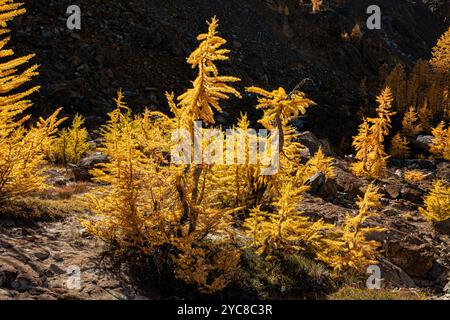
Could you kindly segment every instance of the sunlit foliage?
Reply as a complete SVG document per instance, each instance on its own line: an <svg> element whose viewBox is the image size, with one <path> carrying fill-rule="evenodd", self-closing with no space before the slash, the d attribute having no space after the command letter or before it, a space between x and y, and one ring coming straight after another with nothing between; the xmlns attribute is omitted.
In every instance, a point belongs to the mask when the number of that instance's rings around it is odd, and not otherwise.
<svg viewBox="0 0 450 320"><path fill-rule="evenodd" d="M433 137L432 144L430 150L433 155L437 157L447 159L445 160L450 160L450 127L446 127L445 123L442 120L439 125L432 130Z"/></svg>
<svg viewBox="0 0 450 320"><path fill-rule="evenodd" d="M48 157L51 161L67 165L69 163L76 164L79 162L83 155L85 155L89 148L87 141L88 139L88 133L84 125L84 118L80 115L75 115L71 126L60 131L57 138L53 141L50 144L47 148Z"/></svg>
<svg viewBox="0 0 450 320"><path fill-rule="evenodd" d="M391 117L396 113L391 111L392 102L393 100L391 92L389 88L386 88L377 98L378 104L377 113L378 117L365 119L360 126L358 135L354 137L353 144L357 152L355 157L357 162L352 165L352 169L355 174L365 176L369 178L378 178L382 176L386 169L386 164L388 156L384 150L383 142L388 134L391 127Z"/></svg>
<svg viewBox="0 0 450 320"><path fill-rule="evenodd" d="M391 147L390 154L393 158L402 159L407 158L411 155L411 151L409 147L409 143L406 138L401 136L400 134L396 134L392 140L391 143Z"/></svg>
<svg viewBox="0 0 450 320"><path fill-rule="evenodd" d="M403 175L405 180L410 183L423 181L425 179L425 175L422 171L414 169L412 170L406 170Z"/></svg>
<svg viewBox="0 0 450 320"><path fill-rule="evenodd" d="M414 137L418 135L422 130L422 128L419 122L418 113L411 107L405 114L402 121L402 133L407 136L412 137Z"/></svg>
<svg viewBox="0 0 450 320"><path fill-rule="evenodd" d="M342 227L339 231L339 237L335 240L328 240L333 242L327 248L329 249L319 254L319 258L331 266L337 271L345 270L349 269L364 272L368 265L375 264L380 253L379 248L381 244L376 241L370 241L366 240L366 236L371 233L383 231L385 229L378 227L374 227L364 226L365 222L370 218L376 215L376 209L380 207L380 200L381 196L375 186L371 184L367 188L364 197L359 197L357 202L358 212L355 216L347 215Z"/></svg>
<svg viewBox="0 0 450 320"><path fill-rule="evenodd" d="M450 186L446 186L445 182L442 180L437 180L427 196L425 196L424 203L424 207L419 208L420 212L428 221L433 222L437 222L446 220L450 218Z"/></svg>
<svg viewBox="0 0 450 320"><path fill-rule="evenodd" d="M23 114L33 103L26 98L38 90L39 86L23 90L22 86L31 81L32 77L37 75L37 64L27 68L22 67L33 58L33 54L13 59L14 51L6 47L11 37L6 37L0 41L0 57L2 61L0 67L0 198L1 202L45 188L45 178L43 174L44 155L41 149L55 132L60 123L57 119L58 110L47 119L41 119L34 125L28 128L24 125L31 117ZM0 35L8 34L7 24L15 17L25 12L21 4L6 0L0 0Z"/></svg>

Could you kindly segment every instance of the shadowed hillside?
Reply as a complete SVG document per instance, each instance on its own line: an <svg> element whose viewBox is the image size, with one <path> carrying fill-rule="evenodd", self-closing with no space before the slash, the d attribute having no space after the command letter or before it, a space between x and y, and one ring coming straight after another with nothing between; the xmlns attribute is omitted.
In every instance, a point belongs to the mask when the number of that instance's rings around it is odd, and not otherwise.
<svg viewBox="0 0 450 320"><path fill-rule="evenodd" d="M382 10L382 31L365 30L366 9L372 2L363 0L328 1L321 12L313 14L310 6L297 1L275 0L189 0L78 1L82 11L82 31L69 32L65 25L65 10L71 1L53 1L31 0L27 3L28 14L17 19L14 41L20 48L19 52L37 52L37 61L42 65L38 81L43 87L36 101L36 110L45 113L60 105L68 115L78 111L87 116L88 125L97 124L97 118L104 118L105 112L113 108L112 98L118 88L122 88L130 104L137 110L147 107L168 111L163 92L168 91L182 92L194 74L185 63L185 57L196 45L195 35L200 33L205 20L214 15L219 17L223 25L222 34L229 42L227 46L232 50L231 59L223 65L225 72L239 76L242 80L241 87L252 84L270 88L276 83L291 90L306 77L312 79L301 88L321 107L312 111L306 126L320 136L331 139L336 149L346 151L350 144L350 136L355 133L359 119L352 117L362 102L359 92L360 82L366 77L371 98L379 91L378 70L384 62L393 67L399 61L410 67L419 58L429 58L430 50L446 26L440 13L444 10L439 6L434 15L427 6L417 2L384 0L378 2ZM255 99L242 99L240 110L225 108L225 113L219 116L219 121L226 124L243 110L250 110ZM345 43L341 38L341 32L351 33L356 23L362 27L362 39Z"/></svg>

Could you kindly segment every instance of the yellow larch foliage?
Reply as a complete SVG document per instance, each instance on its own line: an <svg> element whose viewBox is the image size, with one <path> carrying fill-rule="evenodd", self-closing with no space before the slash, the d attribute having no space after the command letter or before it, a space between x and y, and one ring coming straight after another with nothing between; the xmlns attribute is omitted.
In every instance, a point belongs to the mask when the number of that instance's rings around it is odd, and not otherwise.
<svg viewBox="0 0 450 320"><path fill-rule="evenodd" d="M434 137L432 141L432 145L431 146L430 151L434 156L446 159L446 160L450 160L450 127L446 127L445 122L441 121L437 127L433 128L432 133Z"/></svg>
<svg viewBox="0 0 450 320"><path fill-rule="evenodd" d="M450 67L450 26L446 32L442 35L435 46L432 51L432 58L430 62L434 69L438 71L438 72L449 73Z"/></svg>
<svg viewBox="0 0 450 320"><path fill-rule="evenodd" d="M312 7L312 11L315 13L320 11L323 4L323 0L311 0Z"/></svg>
<svg viewBox="0 0 450 320"><path fill-rule="evenodd" d="M427 60L419 59L415 64L410 74L409 78L406 82L406 99L405 104L410 106L417 110L422 105L426 105L426 98L429 80L432 74L431 66Z"/></svg>
<svg viewBox="0 0 450 320"><path fill-rule="evenodd" d="M258 136L256 131L250 129L250 123L246 114L242 114L237 123L231 130L231 134L227 137L227 148L232 148L235 152L230 162L223 165L215 165L212 179L215 179L218 193L221 202L234 208L236 212L241 211L245 211L249 208L253 208L262 202L270 191L268 180L265 176L261 175L261 171L264 167L261 162L260 155L254 152L258 147L257 142ZM254 158L249 157L252 153Z"/></svg>
<svg viewBox="0 0 450 320"><path fill-rule="evenodd" d="M405 114L402 120L402 133L407 136L412 137L416 137L422 130L422 128L419 122L418 115L418 113L411 107Z"/></svg>
<svg viewBox="0 0 450 320"><path fill-rule="evenodd" d="M303 173L304 167L300 162L301 152L304 147L298 141L299 134L290 123L300 115L304 115L309 107L316 105L313 101L307 98L305 94L295 88L292 92L287 93L284 88L279 88L270 92L257 87L249 87L245 90L259 95L256 108L264 110L263 116L259 121L271 134L267 143L269 146L273 138L278 140L279 144L279 167L278 174L262 177L264 187L274 195L279 195L282 187L286 182L292 179L292 176L297 176L297 183L300 187L307 178Z"/></svg>
<svg viewBox="0 0 450 320"><path fill-rule="evenodd" d="M209 24L208 34L199 35L200 45L188 58L188 62L199 70L198 76L193 83L193 87L180 96L176 106L174 94L165 94L174 117L169 117L159 112L145 111L143 115L132 116L131 111L126 105L120 92L116 100L117 108L111 113L109 123L103 128L104 146L99 150L111 158L109 163L101 165L92 172L95 180L106 185L103 189L87 197L87 203L94 216L85 219L83 223L90 232L119 249L129 249L140 250L148 254L159 254L161 259L171 258L174 275L186 282L195 285L203 292L210 293L225 288L234 272L239 259L239 252L233 247L231 223L233 215L217 201L220 189L213 177L212 164L178 164L167 161L167 152L177 143L169 140L175 129L182 129L191 134L189 146L193 146L194 121L201 120L210 124L214 123L214 111L221 111L220 100L227 100L231 94L240 97L239 93L225 83L238 81L238 78L219 76L215 61L226 60L228 51L220 48L226 41L217 35L218 20L214 17Z"/></svg>
<svg viewBox="0 0 450 320"><path fill-rule="evenodd" d="M415 182L419 182L424 180L425 179L425 175L422 171L414 169L413 170L409 170L405 171L403 176L406 181L411 183Z"/></svg>
<svg viewBox="0 0 450 320"><path fill-rule="evenodd" d="M109 121L102 129L104 141L103 145L99 150L110 158L110 162L101 165L92 171L95 180L104 186L95 191L97 193L87 195L86 199L89 207L94 216L83 221L84 226L93 234L105 241L123 248L138 248L149 251L168 240L164 230L164 224L169 225L172 217L171 211L167 211L163 204L167 199L175 200L169 191L164 188L168 182L163 176L168 169L158 162L159 158L146 154L143 147L150 141L143 138L142 127L142 118L133 118L130 111L123 102L123 97L120 91L116 102L118 107L109 114ZM160 124L156 122L153 126L157 127Z"/></svg>
<svg viewBox="0 0 450 320"><path fill-rule="evenodd" d="M341 35L341 39L346 42L350 41L350 37L348 33L346 32L342 32Z"/></svg>
<svg viewBox="0 0 450 320"><path fill-rule="evenodd" d="M263 118L259 121L265 128L269 130L270 134L265 140L259 137L260 141L270 147L274 138L279 140L278 158L279 162L276 174L262 175L263 170L268 168L260 153L250 164L249 159L238 159L236 165L215 166L214 176L221 181L220 186L222 196L225 203L239 203L235 210L247 210L257 206L265 201L270 203L273 198L279 197L283 185L294 177L296 185L301 187L308 177L305 166L300 161L301 152L304 147L298 141L298 134L290 122L295 119L301 114L305 114L308 107L315 103L305 97L304 93L295 90L288 94L282 87L271 92L255 87L251 87L246 90L260 95L256 108L264 110ZM256 132L248 132L249 122L245 114L233 129L233 141L240 141L245 138L245 152L238 150L238 154L244 155L248 154L251 141L256 142L258 137ZM252 147L257 148L254 142ZM323 159L326 163L328 158ZM324 163L323 168L328 166Z"/></svg>
<svg viewBox="0 0 450 320"><path fill-rule="evenodd" d="M273 206L276 208L274 212L267 212L258 207L252 210L249 218L245 220L244 226L247 234L252 240L254 245L257 249L257 253L270 258L285 254L303 252L316 253L323 245L323 235L324 231L334 226L324 223L321 219L315 222L310 220L304 216L299 208L303 198L302 194L308 188L304 186L300 188L295 187L291 182L283 186L281 194L279 198L273 202Z"/></svg>
<svg viewBox="0 0 450 320"><path fill-rule="evenodd" d="M433 58L429 61L421 59L417 61L409 75L405 71L405 67L401 64L397 64L395 68L384 78L386 72L384 64L379 74L383 74L382 80L385 86L389 86L392 90L395 101L396 111L400 114L406 113L409 106L419 111L420 122L423 130L428 131L433 120L446 120L450 119L450 101L449 97L450 87L449 47L450 29L442 35L437 44L432 51ZM427 113L429 110L428 121L424 116L420 117L420 107L427 106Z"/></svg>
<svg viewBox="0 0 450 320"><path fill-rule="evenodd" d="M389 74L386 78L384 85L390 88L393 96L396 110L400 113L406 112L407 90L407 85L405 69L404 65L399 63L395 67Z"/></svg>
<svg viewBox="0 0 450 320"><path fill-rule="evenodd" d="M380 207L380 201L381 196L378 192L377 188L371 183L367 188L364 197L358 197L357 205L359 210L355 217L348 214L339 232L339 236L332 241L332 245L326 246L327 250L319 253L318 258L330 266L336 271L347 270L356 270L364 273L368 265L377 264L377 258L380 253L378 249L381 244L376 241L369 241L365 239L367 235L374 232L380 232L385 229L377 227L365 227L363 224L371 217L376 216L376 209Z"/></svg>
<svg viewBox="0 0 450 320"><path fill-rule="evenodd" d="M313 101L307 98L304 93L296 90L290 93L288 93L281 87L270 92L257 87L249 87L245 90L259 95L258 102L256 108L265 110L262 119L258 121L268 130L278 130L280 144L279 149L281 154L287 157L294 156L294 154L289 154L289 146L284 143L288 142L293 140L285 136L294 134L294 129L289 126L290 121L294 120L300 115L304 115L308 107L316 104ZM290 150L295 153L298 151Z"/></svg>
<svg viewBox="0 0 450 320"><path fill-rule="evenodd" d="M174 256L173 260L177 265L175 272L177 277L183 280L187 283L196 284L203 293L213 293L226 287L231 279L236 275L236 267L240 259L239 251L234 248L230 243L230 238L214 239L215 243L209 243L205 240L202 248L195 244L198 240L189 237L181 242L178 238L176 246L180 253Z"/></svg>
<svg viewBox="0 0 450 320"><path fill-rule="evenodd" d="M194 68L198 68L198 75L193 83L193 87L178 97L179 103L179 110L173 110L175 114L180 116L180 128L188 130L194 137L194 121L201 120L210 124L214 124L214 110L218 111L222 110L219 104L220 100L228 100L230 95L241 97L239 92L226 83L239 81L239 78L228 76L220 76L215 62L228 60L229 50L219 48L227 42L217 35L218 20L214 16L209 23L208 33L199 35L198 39L201 43L197 49L190 55L187 61ZM176 189L183 209L183 213L180 219L180 224L187 225L188 233L195 232L202 214L208 215L212 214L210 210L203 210L200 205L204 199L208 179L211 175L210 165L185 165L183 171L176 177Z"/></svg>
<svg viewBox="0 0 450 320"><path fill-rule="evenodd" d="M401 136L400 134L396 134L392 140L391 143L391 147L390 154L393 158L402 159L408 158L411 155L411 151L409 147L409 143L406 138Z"/></svg>
<svg viewBox="0 0 450 320"><path fill-rule="evenodd" d="M308 160L305 166L305 171L304 175L310 177L318 172L322 172L327 179L335 177L335 169L333 163L333 158L325 155L321 146L311 159Z"/></svg>
<svg viewBox="0 0 450 320"><path fill-rule="evenodd" d="M46 120L40 119L37 124L28 129L23 125L31 117L22 115L33 103L26 98L40 88L35 86L22 92L21 86L30 81L32 77L38 74L36 64L21 71L23 65L33 58L33 54L18 58L7 59L14 55L14 50L4 48L9 43L10 37L6 37L0 41L0 80L0 202L40 190L45 188L45 178L42 173L44 161L44 156L42 148L55 132L61 121L57 121L58 110ZM21 8L22 4L7 0L0 0L0 35L4 35L10 31L7 27L7 23L17 16L24 13L25 9Z"/></svg>
<svg viewBox="0 0 450 320"><path fill-rule="evenodd" d="M66 165L69 163L76 164L80 161L83 155L88 151L89 147L87 142L88 138L88 133L84 125L84 118L80 115L76 114L74 118L71 126L60 131L57 138L47 147L48 158L52 161L65 164Z"/></svg>
<svg viewBox="0 0 450 320"><path fill-rule="evenodd" d="M226 83L240 81L240 79L232 76L220 76L215 62L228 60L227 54L231 51L219 48L226 44L226 40L217 35L218 21L214 16L209 24L208 33L199 35L197 39L201 42L198 48L188 57L187 61L192 67L198 69L198 76L193 82L193 87L178 97L181 106L187 117L186 121L189 123L196 120L202 120L208 123L214 124L213 110L221 112L222 110L219 104L219 100L228 100L230 95L241 97L240 93Z"/></svg>
<svg viewBox="0 0 450 320"><path fill-rule="evenodd" d="M307 98L304 93L296 90L290 93L288 93L281 87L270 92L257 87L249 87L245 90L259 95L257 109L264 109L264 115L260 122L262 124L268 129L274 128L281 130L283 122L288 122L306 113L306 109L310 106L315 105L313 101Z"/></svg>
<svg viewBox="0 0 450 320"><path fill-rule="evenodd" d="M353 144L357 152L355 157L357 162L352 165L352 169L355 174L364 176L375 179L381 177L384 173L386 169L386 162L389 157L384 150L383 142L388 134L391 127L391 116L395 114L391 109L393 99L390 89L387 88L377 97L378 105L377 111L378 117L365 119L363 123L360 125L358 135L354 137Z"/></svg>
<svg viewBox="0 0 450 320"><path fill-rule="evenodd" d="M280 158L279 171L272 175L260 175L265 168L259 161L253 162L245 156L252 145L249 140L256 138L255 133L247 135L250 124L246 115L242 115L232 133L236 139L245 134L247 140L243 144L245 151L237 152L233 164L200 163L188 164L169 161L167 154L178 141L169 141L175 129L182 129L192 134L195 130L194 121L201 120L212 126L214 122L214 112L222 110L219 102L239 93L225 83L237 81L237 78L220 76L214 61L226 60L228 51L220 48L226 41L217 36L217 19L213 18L209 25L209 33L199 36L200 46L187 61L199 69L199 75L190 89L176 99L174 94L165 94L173 117L147 110L141 115L133 116L120 91L116 100L117 108L109 114L109 121L102 129L104 143L100 151L110 158L110 162L100 165L92 171L95 180L101 184L100 188L85 198L91 214L81 222L90 232L119 250L130 252L135 251L153 255L153 261L164 261L164 268L169 268L177 278L195 286L205 294L222 290L234 278L240 258L240 253L234 241L237 232L233 227L236 212L250 213L244 223L246 231L258 253L270 257L278 257L286 253L305 252L326 261L333 261L331 257L349 255L353 259L359 254L364 264L372 242L363 243L360 234L364 234L367 228L353 229L354 239L344 229L320 221L312 221L304 215L300 209L303 193L309 188L304 185L308 171L322 171L328 177L334 176L332 160L320 150L306 165L300 162L302 145L298 141L298 134L290 123L314 103L297 90L287 93L282 87L271 92L253 87L247 90L259 95L257 108L265 110L261 122L268 131L279 131L280 144L279 148ZM386 105L380 102L380 120L370 120L373 136L379 140L379 129L387 134L390 114ZM361 204L360 222L369 215ZM272 133L262 142L270 142L277 137ZM359 267L358 263L352 260L350 267ZM194 142L191 136L188 144L193 148ZM372 152L379 154L378 149L372 148ZM349 249L351 241L357 245Z"/></svg>
<svg viewBox="0 0 450 320"><path fill-rule="evenodd" d="M418 113L419 121L420 125L424 132L430 132L432 124L433 114L429 108L428 107L426 102L421 108L420 107Z"/></svg>
<svg viewBox="0 0 450 320"><path fill-rule="evenodd" d="M431 189L429 194L425 197L424 202L425 206L420 208L419 209L420 213L430 222L437 222L446 220L450 218L450 186L446 186L444 180L436 180L432 189Z"/></svg>

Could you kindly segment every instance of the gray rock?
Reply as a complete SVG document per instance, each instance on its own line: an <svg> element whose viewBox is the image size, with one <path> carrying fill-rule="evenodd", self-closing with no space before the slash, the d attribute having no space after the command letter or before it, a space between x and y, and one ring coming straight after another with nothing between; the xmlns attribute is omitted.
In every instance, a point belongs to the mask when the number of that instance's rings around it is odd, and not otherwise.
<svg viewBox="0 0 450 320"><path fill-rule="evenodd" d="M34 256L40 260L46 260L50 255L51 254L47 251L38 251L40 252L36 252L35 251Z"/></svg>
<svg viewBox="0 0 450 320"><path fill-rule="evenodd" d="M412 146L415 151L423 153L430 153L430 149L432 144L433 136L427 135L419 135L413 143Z"/></svg>
<svg viewBox="0 0 450 320"><path fill-rule="evenodd" d="M96 152L90 155L89 155L81 160L78 165L71 165L70 168L73 174L76 181L90 181L92 177L89 170L95 169L96 165L103 163L107 163L109 160L107 156L99 152Z"/></svg>
<svg viewBox="0 0 450 320"><path fill-rule="evenodd" d="M332 201L337 198L338 194L338 190L337 185L335 180L330 178L331 179L326 179L324 184L318 189L317 194L317 195L323 199L327 200Z"/></svg>
<svg viewBox="0 0 450 320"><path fill-rule="evenodd" d="M57 274L62 274L66 273L65 271L55 264L51 264L49 267L49 269L52 273Z"/></svg>
<svg viewBox="0 0 450 320"><path fill-rule="evenodd" d="M399 267L394 264L385 258L381 258L380 261L381 272L382 271L381 275L384 281L392 284L396 287L413 288L417 287L413 279L404 271Z"/></svg>
<svg viewBox="0 0 450 320"><path fill-rule="evenodd" d="M332 153L325 143L324 143L320 140L312 133L308 131L307 131L300 133L298 139L300 143L306 147L309 151L310 156L312 156L318 151L321 146L323 151L327 156L332 156Z"/></svg>
<svg viewBox="0 0 450 320"><path fill-rule="evenodd" d="M335 180L337 185L338 191L343 192L350 195L354 197L363 195L366 186L365 181L356 177L352 174L338 167L335 168L336 175Z"/></svg>
<svg viewBox="0 0 450 320"><path fill-rule="evenodd" d="M388 197L392 199L396 199L399 197L401 190L402 186L398 184L388 184L384 186L384 192Z"/></svg>
<svg viewBox="0 0 450 320"><path fill-rule="evenodd" d="M322 172L318 172L312 176L307 180L305 184L309 186L310 186L310 188L309 192L312 194L316 194L319 189L325 184L325 176Z"/></svg>
<svg viewBox="0 0 450 320"><path fill-rule="evenodd" d="M410 201L414 203L421 203L424 195L424 193L421 189L406 185L404 185L401 190L401 198Z"/></svg>
<svg viewBox="0 0 450 320"><path fill-rule="evenodd" d="M27 276L26 274L20 274L11 284L12 288L20 292L23 292L28 290L36 286L36 284L32 278Z"/></svg>

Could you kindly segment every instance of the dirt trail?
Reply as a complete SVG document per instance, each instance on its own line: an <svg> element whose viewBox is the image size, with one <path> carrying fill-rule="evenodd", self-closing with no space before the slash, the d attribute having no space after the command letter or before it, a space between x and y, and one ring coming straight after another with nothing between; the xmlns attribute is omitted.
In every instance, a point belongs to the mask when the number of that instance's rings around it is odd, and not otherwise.
<svg viewBox="0 0 450 320"><path fill-rule="evenodd" d="M0 299L137 299L141 298L129 284L127 278L122 275L120 271L114 271L107 259L102 259L102 244L89 237L82 228L75 217L71 217L55 222L36 223L32 226L8 226L3 222L0 228ZM80 271L80 286L76 289L77 281L77 267Z"/></svg>

